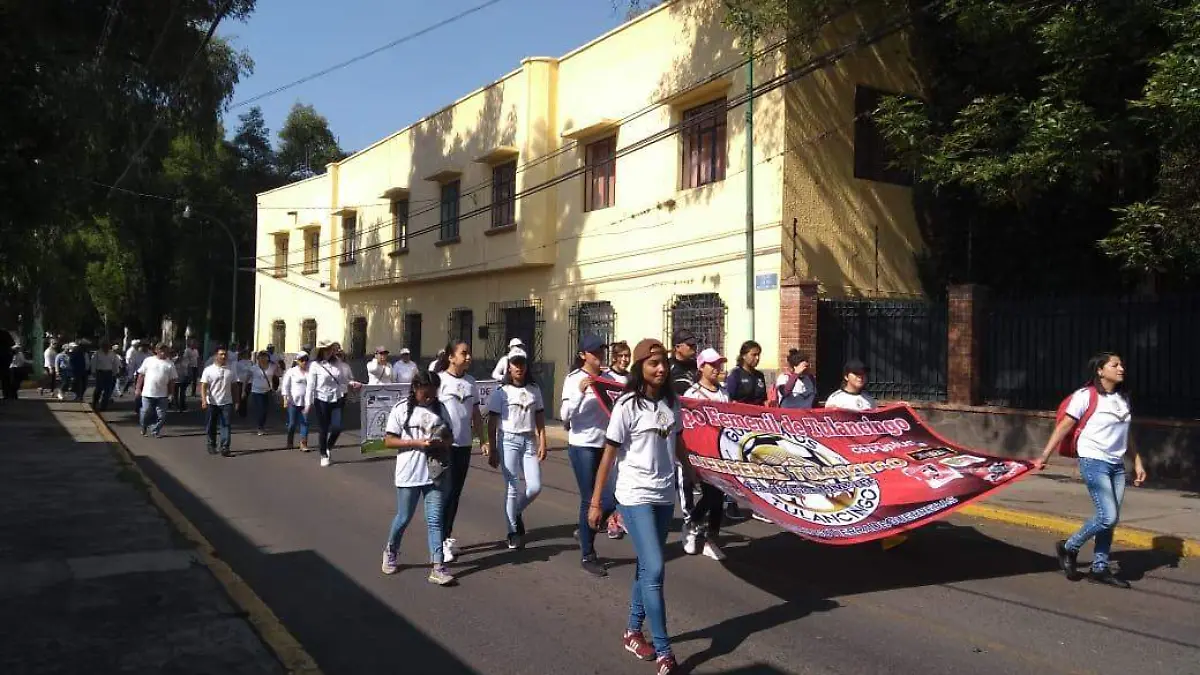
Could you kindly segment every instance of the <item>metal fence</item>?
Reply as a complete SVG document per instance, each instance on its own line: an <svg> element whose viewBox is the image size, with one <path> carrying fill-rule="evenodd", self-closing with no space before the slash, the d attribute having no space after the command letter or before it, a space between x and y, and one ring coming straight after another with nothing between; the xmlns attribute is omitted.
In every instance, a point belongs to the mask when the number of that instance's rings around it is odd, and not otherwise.
<svg viewBox="0 0 1200 675"><path fill-rule="evenodd" d="M698 293L674 296L663 309L665 330L663 342L670 350L673 333L678 330L690 330L696 338L698 349L712 347L724 355L725 350L727 307L718 293Z"/></svg>
<svg viewBox="0 0 1200 675"><path fill-rule="evenodd" d="M946 395L947 369L947 308L945 302L922 299L906 300L863 300L821 299L818 304L817 375L820 395L825 396L840 387L843 364L849 359L859 359L870 369L867 391L877 398L911 400L944 400Z"/></svg>
<svg viewBox="0 0 1200 675"><path fill-rule="evenodd" d="M1135 413L1153 416L1195 418L1200 416L1200 352L1196 348L1200 326L1200 294L1150 297L1060 297L1029 299L990 299L986 316L982 386L984 399L990 404L1033 409L1055 409L1064 397L1087 381L1086 363L1091 356L1100 351L1120 352L1127 367L1127 384Z"/></svg>
<svg viewBox="0 0 1200 675"><path fill-rule="evenodd" d="M543 360L543 341L544 329L543 304L540 298L522 300L490 303L487 312L487 345L486 358L493 362L498 361L508 350L507 344L514 337L520 338L531 351L529 358L534 361Z"/></svg>

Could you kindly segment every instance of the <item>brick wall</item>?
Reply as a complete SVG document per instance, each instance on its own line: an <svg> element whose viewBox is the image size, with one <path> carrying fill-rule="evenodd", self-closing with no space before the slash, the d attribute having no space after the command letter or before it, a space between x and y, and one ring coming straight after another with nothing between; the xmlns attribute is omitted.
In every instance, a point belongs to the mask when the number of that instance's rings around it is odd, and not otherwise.
<svg viewBox="0 0 1200 675"><path fill-rule="evenodd" d="M809 355L811 365L815 370L817 358L817 318L818 286L816 281L789 277L780 281L780 319L779 323L780 349L780 366L784 365L789 350L795 348Z"/></svg>
<svg viewBox="0 0 1200 675"><path fill-rule="evenodd" d="M983 322L986 315L986 288L969 284L952 286L948 290L947 399L950 404L975 405L981 403L982 350Z"/></svg>

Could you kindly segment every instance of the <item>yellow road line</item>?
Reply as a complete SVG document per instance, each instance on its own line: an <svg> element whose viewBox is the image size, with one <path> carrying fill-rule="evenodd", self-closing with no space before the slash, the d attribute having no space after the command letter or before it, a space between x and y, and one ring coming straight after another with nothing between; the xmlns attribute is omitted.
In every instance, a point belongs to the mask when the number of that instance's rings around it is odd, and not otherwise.
<svg viewBox="0 0 1200 675"><path fill-rule="evenodd" d="M98 414L89 413L91 419L107 442L115 449L122 463L139 475L147 487L152 502L172 523L181 534L194 544L197 556L221 584L235 604L245 612L251 624L290 674L297 675L323 675L319 666L267 605L231 567L217 556L215 548L150 479L135 462L132 454Z"/></svg>
<svg viewBox="0 0 1200 675"><path fill-rule="evenodd" d="M1004 507L981 503L965 505L959 512L964 515L1067 535L1073 534L1083 525L1082 520L1049 514ZM1114 544L1131 548L1156 550L1183 557L1190 557L1200 556L1200 541L1196 540L1118 525L1114 534Z"/></svg>

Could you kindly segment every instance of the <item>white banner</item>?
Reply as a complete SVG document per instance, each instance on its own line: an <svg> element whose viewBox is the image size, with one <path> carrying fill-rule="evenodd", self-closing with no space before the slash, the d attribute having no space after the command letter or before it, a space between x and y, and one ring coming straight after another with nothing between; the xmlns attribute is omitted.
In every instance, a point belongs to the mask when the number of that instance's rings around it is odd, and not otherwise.
<svg viewBox="0 0 1200 675"><path fill-rule="evenodd" d="M361 452L366 454L386 451L383 441L385 434L387 418L392 408L397 404L406 400L409 394L410 386L406 384L379 384L375 385L364 385L359 392L360 406L360 422ZM480 413L486 416L487 401L499 383L494 380L481 380L477 383L477 397Z"/></svg>

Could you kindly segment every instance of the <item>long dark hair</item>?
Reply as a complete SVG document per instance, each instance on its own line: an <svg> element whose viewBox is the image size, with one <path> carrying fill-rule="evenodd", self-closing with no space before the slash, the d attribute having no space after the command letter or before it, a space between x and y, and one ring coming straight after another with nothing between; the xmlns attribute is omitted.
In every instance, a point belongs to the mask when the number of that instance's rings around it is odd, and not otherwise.
<svg viewBox="0 0 1200 675"><path fill-rule="evenodd" d="M447 370L450 364L450 356L455 353L460 345L467 345L470 349L470 344L464 340L459 339L457 340L452 340L446 344L443 352L439 353L437 361L437 371L442 372Z"/></svg>
<svg viewBox="0 0 1200 675"><path fill-rule="evenodd" d="M410 391L406 402L407 408L406 418L404 423L403 428L407 428L415 409L418 405L416 398L416 393L419 388L431 386L436 390L440 384L440 379L436 373L424 371L419 371L414 376L410 386ZM446 420L442 414L440 402L437 399L435 393L434 406L430 409L441 418L445 424Z"/></svg>
<svg viewBox="0 0 1200 675"><path fill-rule="evenodd" d="M746 355L752 350L757 348L761 354L762 348L760 344L753 340L748 340L741 344L739 351L739 355L737 359L737 367L744 367L744 360Z"/></svg>
<svg viewBox="0 0 1200 675"><path fill-rule="evenodd" d="M1112 358L1122 359L1119 353L1109 351L1102 351L1093 356L1088 362L1087 367L1088 378L1086 386L1092 386L1099 392L1103 393L1104 391L1098 371ZM1128 399L1128 394L1125 389L1125 382L1118 382L1114 387L1113 391Z"/></svg>
<svg viewBox="0 0 1200 675"><path fill-rule="evenodd" d="M537 385L537 382L533 374L533 370L530 366L528 359L526 359L526 365L525 378L523 383L521 386ZM511 385L516 386L511 377L511 362L510 360L501 381L501 385Z"/></svg>
<svg viewBox="0 0 1200 675"><path fill-rule="evenodd" d="M631 364L627 381L624 392L633 394L635 405L641 408L644 404L648 405L652 402L646 395L644 390L646 385L643 366L645 361L651 358L653 354ZM677 395L669 379L660 388L660 400L665 402L673 408L677 402ZM663 359L667 358L667 354L663 353Z"/></svg>

